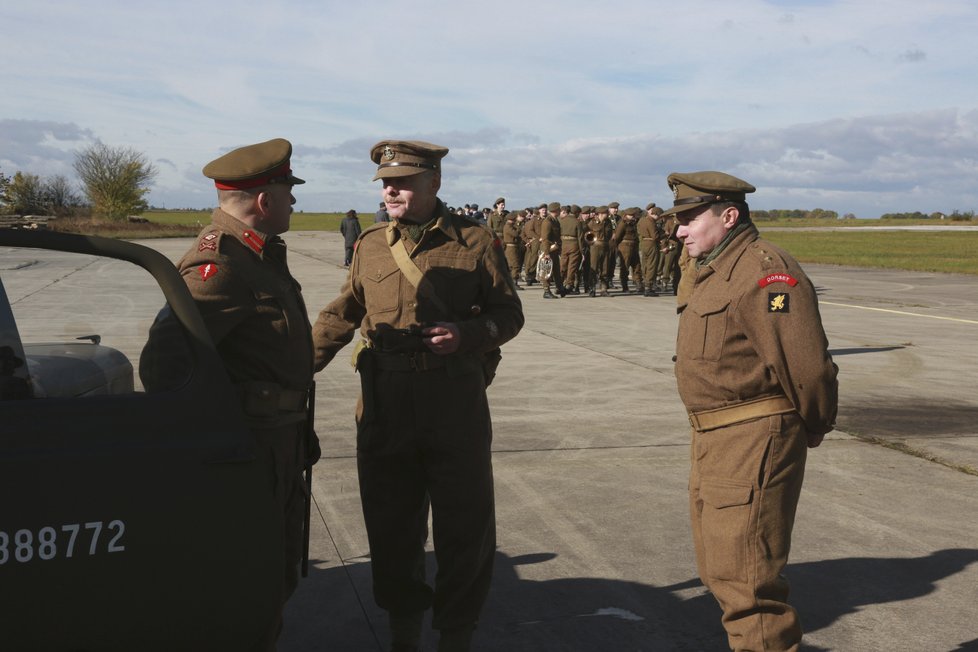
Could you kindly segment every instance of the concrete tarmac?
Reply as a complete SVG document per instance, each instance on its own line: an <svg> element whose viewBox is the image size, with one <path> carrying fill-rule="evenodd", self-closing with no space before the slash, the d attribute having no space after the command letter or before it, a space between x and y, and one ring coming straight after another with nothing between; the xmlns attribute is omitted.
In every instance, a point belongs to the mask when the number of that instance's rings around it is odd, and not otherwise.
<svg viewBox="0 0 978 652"><path fill-rule="evenodd" d="M727 649L718 607L697 578L687 514L688 423L676 391L672 359L677 321L674 296L650 298L613 292L612 297L544 300L538 285L521 292L527 323L518 337L503 347L503 360L489 394L493 415L498 541L493 587L475 638L475 649L499 651L674 651ZM804 650L978 650L978 399L973 388L978 360L978 285L974 277L805 265L819 292L822 316L840 376L839 426L810 456L787 573L806 633ZM353 413L360 384L344 350L317 378L317 428L324 456L315 469L310 573L288 605L280 651L381 651L389 648L385 614L372 603L369 554L359 506ZM42 331L49 310L79 310L77 321L85 323L84 303L68 299L86 291L90 302L108 269L94 265L51 264L45 276L23 274L9 258L0 266L10 299L52 297L38 314L18 316ZM339 233L287 233L290 267L303 288L311 319L337 294L346 276ZM158 297L137 291L103 299L121 302L118 339L136 335L160 306ZM191 240L143 241L177 261ZM149 316L126 320L128 304L139 304ZM427 631L425 648L433 651L437 636Z"/></svg>

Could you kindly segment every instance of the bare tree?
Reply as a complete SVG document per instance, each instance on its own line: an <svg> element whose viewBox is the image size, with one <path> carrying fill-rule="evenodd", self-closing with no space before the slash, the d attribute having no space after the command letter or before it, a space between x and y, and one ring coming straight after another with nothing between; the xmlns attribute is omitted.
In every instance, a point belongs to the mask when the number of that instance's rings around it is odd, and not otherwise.
<svg viewBox="0 0 978 652"><path fill-rule="evenodd" d="M93 214L115 220L124 220L128 215L141 213L149 207L145 197L158 171L143 154L130 148L109 146L99 142L78 152L73 166L82 182L85 193L92 205Z"/></svg>
<svg viewBox="0 0 978 652"><path fill-rule="evenodd" d="M61 217L72 214L77 207L81 205L81 198L67 178L61 175L57 175L44 181L43 186L43 191L49 211L56 216Z"/></svg>

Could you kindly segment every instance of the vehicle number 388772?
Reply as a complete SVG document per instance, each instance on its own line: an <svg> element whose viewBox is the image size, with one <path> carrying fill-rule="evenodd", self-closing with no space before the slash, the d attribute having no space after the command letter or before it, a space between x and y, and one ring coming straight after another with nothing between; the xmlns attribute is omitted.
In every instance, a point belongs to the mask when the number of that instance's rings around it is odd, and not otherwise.
<svg viewBox="0 0 978 652"><path fill-rule="evenodd" d="M27 529L20 529L10 533L0 530L0 566L13 562L26 563L37 560L47 561L57 558L70 558L84 555L91 556L98 554L123 552L125 548L123 541L125 530L125 523L120 520L112 520L106 524L102 521L95 521L62 525L58 527L46 526L37 530Z"/></svg>

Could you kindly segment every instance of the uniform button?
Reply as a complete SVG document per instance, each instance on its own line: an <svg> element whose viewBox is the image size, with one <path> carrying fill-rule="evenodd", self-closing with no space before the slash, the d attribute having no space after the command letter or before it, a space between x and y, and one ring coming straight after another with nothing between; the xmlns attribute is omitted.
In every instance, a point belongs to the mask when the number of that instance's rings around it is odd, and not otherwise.
<svg viewBox="0 0 978 652"><path fill-rule="evenodd" d="M270 395L270 390L266 389L261 389L259 393L262 399L263 398L268 398Z"/></svg>
<svg viewBox="0 0 978 652"><path fill-rule="evenodd" d="M414 302L409 302L408 306L411 308L414 308L416 305L416 303Z"/></svg>

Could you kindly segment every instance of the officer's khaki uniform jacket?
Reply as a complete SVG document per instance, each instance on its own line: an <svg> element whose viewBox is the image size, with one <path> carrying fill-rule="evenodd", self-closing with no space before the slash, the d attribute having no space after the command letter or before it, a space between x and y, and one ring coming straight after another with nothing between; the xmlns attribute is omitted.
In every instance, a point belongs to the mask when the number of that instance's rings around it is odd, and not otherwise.
<svg viewBox="0 0 978 652"><path fill-rule="evenodd" d="M821 322L814 288L798 264L785 252L760 238L754 225L737 236L714 261L697 269L688 302L680 305L676 371L679 393L688 411L695 412L727 406L762 397L787 396L811 433L822 434L831 430L835 421L837 405L837 369L826 351L827 341Z"/></svg>
<svg viewBox="0 0 978 652"><path fill-rule="evenodd" d="M416 247L395 222L366 230L359 240L349 275L338 297L321 312L314 328L316 370L322 369L351 338L359 325L364 339L370 339L382 325L398 328L407 328L433 322L457 322L461 335L460 348L454 355L488 352L513 338L523 325L522 307L501 252L502 244L488 228L469 219L451 214L439 199L435 226L426 231ZM389 238L403 239L413 260L434 286L438 297L447 304L452 314L447 314L419 292L402 274L391 252Z"/></svg>
<svg viewBox="0 0 978 652"><path fill-rule="evenodd" d="M194 244L176 265L199 309L232 381L238 385L254 381L270 382L286 390L305 391L310 385L313 373L311 330L299 285L288 270L284 243L276 236L269 236L248 226L220 209L214 209L211 224L202 230ZM172 349L175 320L166 308L150 330L150 337L141 359L140 373L146 383L166 382L167 375L182 372L172 366L179 363Z"/></svg>

